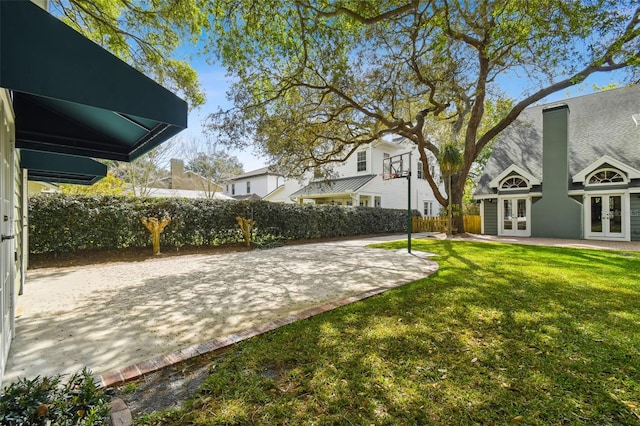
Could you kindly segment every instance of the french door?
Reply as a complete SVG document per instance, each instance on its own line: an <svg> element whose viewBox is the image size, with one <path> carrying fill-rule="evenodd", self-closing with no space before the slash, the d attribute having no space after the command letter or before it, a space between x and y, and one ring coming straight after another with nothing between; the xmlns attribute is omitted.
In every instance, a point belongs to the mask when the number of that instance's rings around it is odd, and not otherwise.
<svg viewBox="0 0 640 426"><path fill-rule="evenodd" d="M531 235L530 214L531 206L530 199L521 197L512 197L510 198L503 198L499 199L499 227L500 235L511 236L523 236L527 237Z"/></svg>
<svg viewBox="0 0 640 426"><path fill-rule="evenodd" d="M595 195L587 196L586 211L586 228L585 237L593 239L626 239L625 202L625 198L624 194L608 194L606 195Z"/></svg>

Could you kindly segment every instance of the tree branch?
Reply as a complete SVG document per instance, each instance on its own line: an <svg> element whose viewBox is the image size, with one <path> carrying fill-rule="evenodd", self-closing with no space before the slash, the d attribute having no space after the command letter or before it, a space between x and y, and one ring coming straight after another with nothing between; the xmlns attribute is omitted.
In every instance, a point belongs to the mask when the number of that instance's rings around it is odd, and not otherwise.
<svg viewBox="0 0 640 426"><path fill-rule="evenodd" d="M301 6L310 10L322 17L333 17L341 15L347 16L363 24L368 25L384 21L388 19L397 17L419 6L420 2L419 0L414 0L404 5L372 17L366 17L352 10L342 6L330 11L321 10L309 4L303 4L299 1L296 1L296 5Z"/></svg>

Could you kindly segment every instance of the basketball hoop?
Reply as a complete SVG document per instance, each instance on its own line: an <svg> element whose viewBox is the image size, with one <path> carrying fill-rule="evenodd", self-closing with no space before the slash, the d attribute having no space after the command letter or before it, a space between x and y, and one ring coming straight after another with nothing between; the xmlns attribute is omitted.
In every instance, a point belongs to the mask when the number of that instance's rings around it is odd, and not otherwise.
<svg viewBox="0 0 640 426"><path fill-rule="evenodd" d="M410 176L411 164L411 157L410 152L400 154L383 158L383 173L381 174L384 180L390 180L400 178L405 178Z"/></svg>
<svg viewBox="0 0 640 426"><path fill-rule="evenodd" d="M399 177L401 177L396 173L391 173L385 172L380 174L382 177L382 179L386 181L398 178Z"/></svg>
<svg viewBox="0 0 640 426"><path fill-rule="evenodd" d="M408 253L411 253L411 234L412 228L411 199L411 151L393 156L388 155L383 158L383 173L381 174L384 181L400 178L407 178L407 247Z"/></svg>

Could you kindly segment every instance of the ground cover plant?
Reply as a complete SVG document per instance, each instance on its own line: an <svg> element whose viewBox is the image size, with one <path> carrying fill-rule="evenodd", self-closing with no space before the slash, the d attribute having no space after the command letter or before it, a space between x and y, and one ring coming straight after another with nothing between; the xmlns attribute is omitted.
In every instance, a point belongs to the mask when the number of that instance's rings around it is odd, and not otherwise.
<svg viewBox="0 0 640 426"><path fill-rule="evenodd" d="M80 425L91 426L106 425L109 409L105 395L96 385L92 377L91 372L85 369L67 378L59 375L48 377L39 376L33 379L22 378L15 382L10 384L0 391L0 425L13 426L27 425L34 426L48 426L52 425L63 426Z"/></svg>
<svg viewBox="0 0 640 426"><path fill-rule="evenodd" d="M137 421L141 424L425 424L640 424L640 253L414 239L413 249L435 253L440 269L436 274L376 297L331 311L246 341L213 361L209 375L194 398L181 410L147 416ZM405 247L404 242L381 244L387 249Z"/></svg>

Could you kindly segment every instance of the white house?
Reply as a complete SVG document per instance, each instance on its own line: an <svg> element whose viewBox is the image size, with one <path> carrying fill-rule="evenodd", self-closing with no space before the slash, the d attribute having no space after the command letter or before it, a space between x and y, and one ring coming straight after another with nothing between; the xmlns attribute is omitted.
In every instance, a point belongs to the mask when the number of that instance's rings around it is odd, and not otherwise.
<svg viewBox="0 0 640 426"><path fill-rule="evenodd" d="M131 161L162 143L185 128L187 120L187 103L103 49L45 11L47 1L16 1L0 1L0 219L0 374L0 386L11 342L15 334L15 308L18 295L29 290L23 288L28 249L26 196L28 180L50 182L90 184L106 176L106 166L91 158Z"/></svg>
<svg viewBox="0 0 640 426"><path fill-rule="evenodd" d="M287 178L280 174L274 171L272 167L264 167L259 169L247 172L229 179L225 182L223 194L237 199L262 199L273 202L282 203L294 203L288 196L301 187L296 179Z"/></svg>
<svg viewBox="0 0 640 426"><path fill-rule="evenodd" d="M417 148L412 142L399 138L392 140L381 140L360 148L346 161L336 166L335 170L337 177L325 180L312 180L308 185L288 195L298 203L330 204L348 206L364 206L403 209L407 209L410 195L412 208L427 216L435 216L439 214L440 206L422 172L422 164L419 160ZM410 179L411 189L409 194L409 180L405 177L388 180L383 175L390 170L384 170L384 160L403 154L403 170L410 171Z"/></svg>

